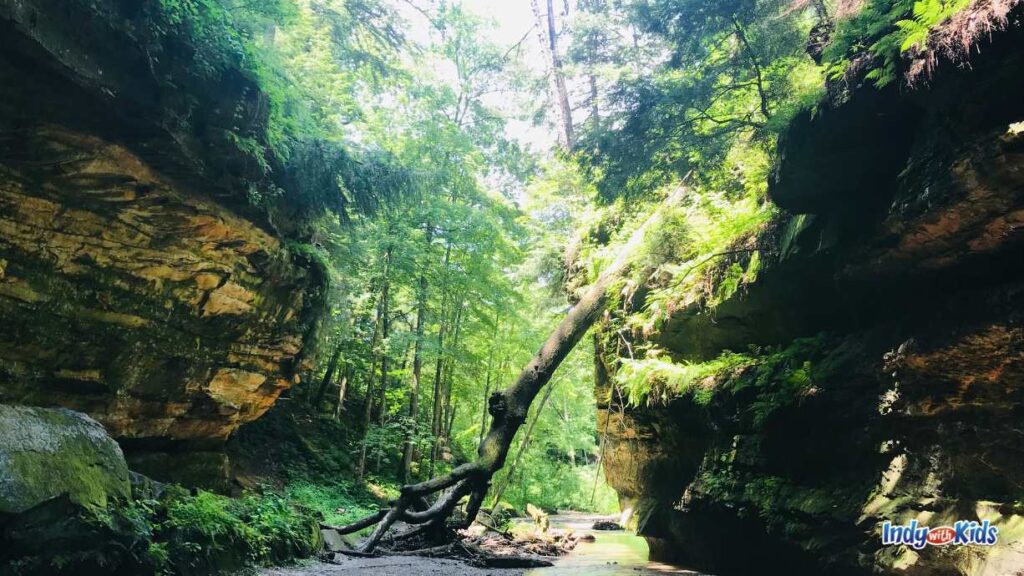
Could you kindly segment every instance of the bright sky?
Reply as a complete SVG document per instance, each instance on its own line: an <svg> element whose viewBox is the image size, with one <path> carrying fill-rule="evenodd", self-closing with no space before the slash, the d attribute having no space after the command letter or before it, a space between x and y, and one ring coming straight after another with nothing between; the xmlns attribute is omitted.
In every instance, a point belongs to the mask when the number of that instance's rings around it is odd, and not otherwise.
<svg viewBox="0 0 1024 576"><path fill-rule="evenodd" d="M526 35L522 48L528 56L528 62L540 75L545 72L536 30L534 30L534 17L529 0L462 0L462 5L480 16L493 20L495 24L493 40L504 46L511 47L521 40ZM511 121L506 127L506 131L510 136L539 151L549 151L557 140L557 134L553 127L535 126L528 122L520 121Z"/></svg>
<svg viewBox="0 0 1024 576"><path fill-rule="evenodd" d="M500 46L511 48L522 40L521 48L528 66L541 75L546 72L542 53L534 26L534 18L529 0L461 0L461 5L474 14L493 23L491 40ZM506 126L506 134L538 152L550 151L557 140L557 133L554 127L540 126L533 126L531 122L512 119ZM404 14L412 29L408 31L410 38L425 42L430 36L430 25L423 16L408 6ZM509 95L497 95L487 104L500 108L509 108L512 106L503 106ZM410 0L418 6L426 6L425 0Z"/></svg>
<svg viewBox="0 0 1024 576"><path fill-rule="evenodd" d="M529 30L532 42L537 43L535 31L531 31L533 24L533 16L529 0L463 0L463 6L484 18L493 19L497 25L494 36L494 40L501 44L511 46L522 38Z"/></svg>

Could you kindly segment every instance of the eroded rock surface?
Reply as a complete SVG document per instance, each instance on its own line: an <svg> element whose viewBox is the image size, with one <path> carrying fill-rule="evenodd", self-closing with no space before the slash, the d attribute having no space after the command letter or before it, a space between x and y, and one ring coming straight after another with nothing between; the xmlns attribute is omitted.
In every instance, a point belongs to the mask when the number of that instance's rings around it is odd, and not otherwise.
<svg viewBox="0 0 1024 576"><path fill-rule="evenodd" d="M120 438L223 439L240 424L261 415L293 381L292 365L303 344L297 318L303 308L303 276L277 238L209 201L180 192L122 147L77 133L50 127L22 135L21 148L34 161L0 166L0 251L4 268L0 280L0 321L6 326L0 337L0 397L7 401L60 404L90 413Z"/></svg>
<svg viewBox="0 0 1024 576"><path fill-rule="evenodd" d="M707 361L727 350L751 354L752 360L699 383L711 393L706 404L686 395L660 407L622 408L610 386L616 348L613 337L599 340L598 399L612 398L600 414L600 427L610 430L604 463L609 480L656 556L720 574L748 574L764 570L803 574L1012 574L1024 570L1024 449L1020 424L1024 411L1024 142L1021 138L1024 39L1019 28L996 38L966 69L942 69L929 86L916 91L856 92L849 103L796 121L785 140L770 194L782 206L802 214L784 215L750 243L766 247L757 280L710 311L701 302L677 311L651 339L681 361ZM921 551L880 545L880 523L917 521L932 526L950 525L958 519L988 519L1000 528L999 546L928 547Z"/></svg>
<svg viewBox="0 0 1024 576"><path fill-rule="evenodd" d="M303 365L303 348L315 328L316 305L323 280L315 268L288 249L281 223L246 199L269 187L264 159L232 145L239 137L266 144L266 99L254 81L228 62L214 76L198 77L194 51L183 50L169 34L161 46L143 45L131 19L141 17L129 2L85 2L0 2L0 402L64 406L90 414L127 446L164 448L178 441L216 446L242 424L261 416L296 379Z"/></svg>

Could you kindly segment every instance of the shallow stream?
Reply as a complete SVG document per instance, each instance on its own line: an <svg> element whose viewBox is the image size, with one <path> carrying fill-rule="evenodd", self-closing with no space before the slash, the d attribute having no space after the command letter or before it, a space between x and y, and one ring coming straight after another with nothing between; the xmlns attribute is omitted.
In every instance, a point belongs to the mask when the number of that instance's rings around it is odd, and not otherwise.
<svg viewBox="0 0 1024 576"><path fill-rule="evenodd" d="M589 533L595 536L595 542L582 542L569 554L557 560L554 567L535 569L526 572L530 576L594 575L605 576L629 575L634 576L673 574L697 575L699 572L648 560L648 546L643 538L626 531L595 531L590 528L598 517L593 516L569 514L551 517L551 526L558 528L571 528L578 533Z"/></svg>

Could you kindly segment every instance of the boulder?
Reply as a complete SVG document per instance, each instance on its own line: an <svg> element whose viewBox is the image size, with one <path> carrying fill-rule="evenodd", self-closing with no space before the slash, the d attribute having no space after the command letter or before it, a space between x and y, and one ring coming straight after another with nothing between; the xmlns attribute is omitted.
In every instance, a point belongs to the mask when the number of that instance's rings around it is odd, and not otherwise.
<svg viewBox="0 0 1024 576"><path fill-rule="evenodd" d="M351 534L342 535L336 529L328 528L321 528L320 533L324 545L324 549L329 552L340 552L358 549L359 537Z"/></svg>
<svg viewBox="0 0 1024 576"><path fill-rule="evenodd" d="M108 501L130 498L129 472L120 448L99 423L84 414L61 408L54 409L0 405L0 513L17 514L46 501L65 495L72 502L85 507L105 507Z"/></svg>

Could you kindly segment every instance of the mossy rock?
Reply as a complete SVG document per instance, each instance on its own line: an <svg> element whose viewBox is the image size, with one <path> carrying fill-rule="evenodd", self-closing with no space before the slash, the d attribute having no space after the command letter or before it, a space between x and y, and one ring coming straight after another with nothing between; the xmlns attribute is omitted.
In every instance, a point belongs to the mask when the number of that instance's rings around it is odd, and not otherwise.
<svg viewBox="0 0 1024 576"><path fill-rule="evenodd" d="M0 405L0 513L16 514L64 494L73 502L88 508L102 508L111 500L127 500L131 496L128 468L120 448L99 423L84 414L69 410Z"/></svg>

